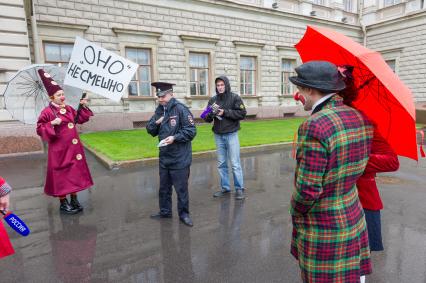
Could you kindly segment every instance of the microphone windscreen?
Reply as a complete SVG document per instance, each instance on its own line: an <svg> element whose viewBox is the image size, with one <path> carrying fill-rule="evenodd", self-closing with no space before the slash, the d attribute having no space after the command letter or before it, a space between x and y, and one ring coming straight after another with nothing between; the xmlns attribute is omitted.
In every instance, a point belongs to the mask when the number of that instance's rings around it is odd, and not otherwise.
<svg viewBox="0 0 426 283"><path fill-rule="evenodd" d="M7 224L14 230L19 234L23 236L27 236L30 234L30 230L23 220L22 222L22 220L19 217L14 214L10 212L9 212L5 214L4 219Z"/></svg>

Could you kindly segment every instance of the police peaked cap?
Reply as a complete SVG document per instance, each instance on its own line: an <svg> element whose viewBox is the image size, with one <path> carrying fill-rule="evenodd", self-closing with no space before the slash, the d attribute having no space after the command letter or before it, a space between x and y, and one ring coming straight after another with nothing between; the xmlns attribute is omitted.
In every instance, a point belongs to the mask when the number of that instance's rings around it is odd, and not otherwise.
<svg viewBox="0 0 426 283"><path fill-rule="evenodd" d="M173 91L173 85L175 85L175 84L163 82L154 82L150 84L156 88L156 95L157 97L161 97L167 94L168 93Z"/></svg>

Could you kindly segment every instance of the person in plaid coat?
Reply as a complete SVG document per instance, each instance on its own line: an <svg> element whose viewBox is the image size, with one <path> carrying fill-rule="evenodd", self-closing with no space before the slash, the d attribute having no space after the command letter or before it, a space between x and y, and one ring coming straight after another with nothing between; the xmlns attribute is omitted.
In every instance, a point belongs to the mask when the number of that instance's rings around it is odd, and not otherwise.
<svg viewBox="0 0 426 283"><path fill-rule="evenodd" d="M295 171L295 189L292 196L290 212L292 216L293 229L291 253L299 262L303 282L322 282L327 283L336 282L355 283L364 280L364 275L372 273L367 230L363 210L358 197L356 186L357 179L361 176L367 164L373 135L373 125L358 111L343 104L343 100L337 93L346 87L336 66L326 61L311 61L296 68L297 76L291 77L291 82L297 86L299 91L297 95L304 105L305 111L313 110L311 115L298 129L297 165Z"/></svg>

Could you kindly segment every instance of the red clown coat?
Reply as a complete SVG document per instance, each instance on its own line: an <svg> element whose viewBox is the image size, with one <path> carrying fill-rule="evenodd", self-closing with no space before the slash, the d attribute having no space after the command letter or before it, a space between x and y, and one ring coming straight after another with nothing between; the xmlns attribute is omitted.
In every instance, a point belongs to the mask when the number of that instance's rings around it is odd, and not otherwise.
<svg viewBox="0 0 426 283"><path fill-rule="evenodd" d="M364 209L375 210L379 210L383 209L383 205L376 183L375 176L376 178L376 173L396 171L399 167L399 163L397 155L389 145L386 140L375 131L369 158L366 168L362 176L357 181L357 186L359 198Z"/></svg>
<svg viewBox="0 0 426 283"><path fill-rule="evenodd" d="M67 194L74 193L88 188L92 186L93 182L86 160L83 147L80 140L74 121L77 111L67 104L64 108L56 107L52 103L43 110L38 119L37 126L37 133L42 139L48 143L48 162L46 180L44 189L46 194L50 196L63 196ZM82 107L77 123L82 124L88 121L93 114L89 108ZM62 124L53 126L50 122L58 117L62 119Z"/></svg>
<svg viewBox="0 0 426 283"><path fill-rule="evenodd" d="M0 259L7 256L14 254L15 252L11 243L9 237L5 228L3 225L1 217L0 218Z"/></svg>

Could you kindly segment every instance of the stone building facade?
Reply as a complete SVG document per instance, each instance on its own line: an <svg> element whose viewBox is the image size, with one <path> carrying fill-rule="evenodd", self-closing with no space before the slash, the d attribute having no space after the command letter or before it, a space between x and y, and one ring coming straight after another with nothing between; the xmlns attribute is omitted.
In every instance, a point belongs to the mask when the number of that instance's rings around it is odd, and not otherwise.
<svg viewBox="0 0 426 283"><path fill-rule="evenodd" d="M88 130L130 129L143 126L152 113L156 104L155 97L149 83L153 81L165 81L175 83L175 96L188 105L196 116L203 110L210 96L214 95L214 78L224 74L229 76L233 90L243 97L251 117L262 118L275 118L289 116L299 113L300 109L292 99L293 88L287 81L300 59L293 45L301 38L308 24L332 28L349 36L357 41L381 52L389 63L412 90L417 101L426 100L425 77L426 51L420 47L426 42L426 13L420 0L399 3L400 0L388 0L369 2L371 0L314 0L310 1L274 0L188 0L184 1L170 0L54 0L12 1L0 0L0 22L10 21L5 26L7 30L18 21L20 29L16 31L22 40L16 47L14 42L0 42L0 90L4 90L8 78L21 67L30 63L50 63L66 65L76 36L81 36L140 64L139 71L119 104L95 95L91 95L91 107L98 115L83 129ZM0 112L0 117L3 121L11 119L3 108ZM2 38L14 37L14 28L6 32ZM18 60L17 64L9 64L10 60ZM14 17L13 11L20 15Z"/></svg>
<svg viewBox="0 0 426 283"><path fill-rule="evenodd" d="M384 58L404 82L412 91L419 108L426 100L426 11L424 10L419 12L410 14L405 16L367 26L367 46L370 48L380 52Z"/></svg>

